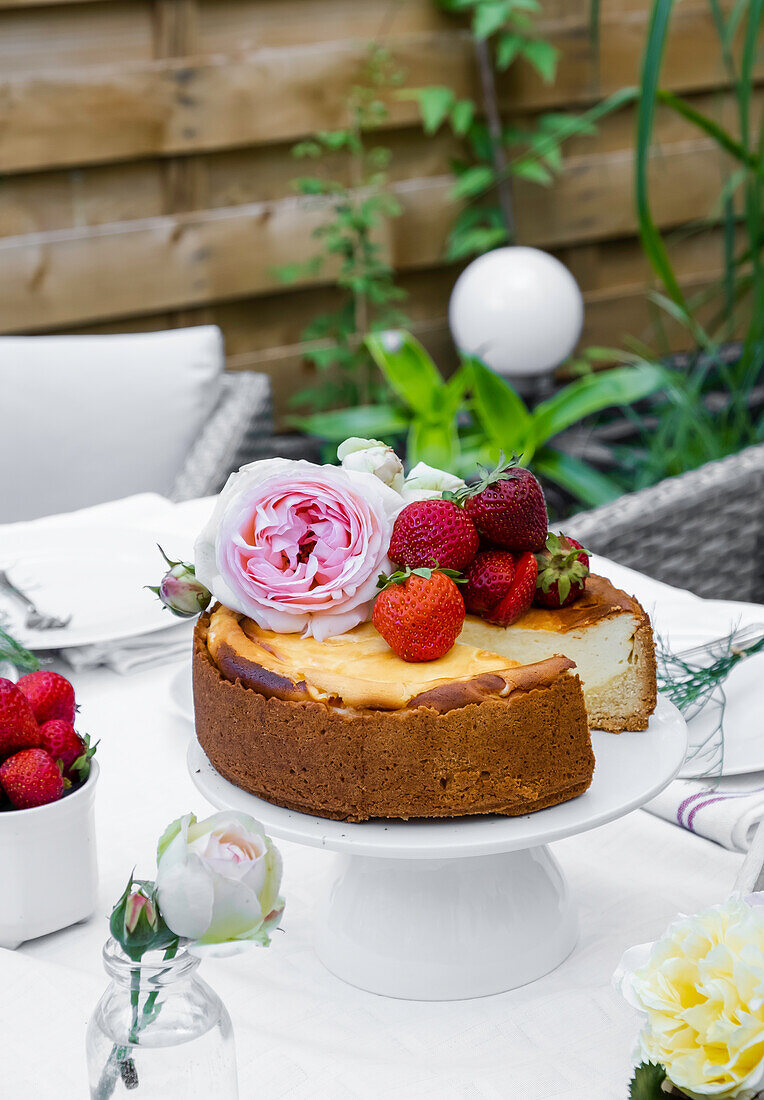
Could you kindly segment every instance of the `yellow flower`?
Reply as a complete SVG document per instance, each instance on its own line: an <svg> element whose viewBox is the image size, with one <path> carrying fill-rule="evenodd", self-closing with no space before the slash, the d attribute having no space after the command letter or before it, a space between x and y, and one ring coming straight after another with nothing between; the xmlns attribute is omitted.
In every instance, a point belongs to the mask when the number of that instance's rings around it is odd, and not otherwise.
<svg viewBox="0 0 764 1100"><path fill-rule="evenodd" d="M659 942L631 949L622 960L614 979L628 1001L647 1015L639 1042L641 1059L663 1065L671 1082L692 1098L749 1096L764 1087L764 908L736 899L673 923Z"/></svg>

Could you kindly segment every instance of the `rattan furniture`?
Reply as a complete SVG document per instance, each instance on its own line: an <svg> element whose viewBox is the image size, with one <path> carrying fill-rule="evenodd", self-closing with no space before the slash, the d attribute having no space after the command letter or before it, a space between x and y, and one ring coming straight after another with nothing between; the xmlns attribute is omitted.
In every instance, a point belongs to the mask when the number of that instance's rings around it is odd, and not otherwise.
<svg viewBox="0 0 764 1100"><path fill-rule="evenodd" d="M221 489L230 472L256 458L264 457L263 450L267 451L273 430L271 387L269 376L250 372L224 373L222 380L222 394L187 458L171 492L171 499L178 501L214 494Z"/></svg>
<svg viewBox="0 0 764 1100"><path fill-rule="evenodd" d="M634 493L627 494L606 505L572 516L562 524L564 531L581 541L587 548L674 586L686 588L703 597L760 602L764 603L764 443Z"/></svg>

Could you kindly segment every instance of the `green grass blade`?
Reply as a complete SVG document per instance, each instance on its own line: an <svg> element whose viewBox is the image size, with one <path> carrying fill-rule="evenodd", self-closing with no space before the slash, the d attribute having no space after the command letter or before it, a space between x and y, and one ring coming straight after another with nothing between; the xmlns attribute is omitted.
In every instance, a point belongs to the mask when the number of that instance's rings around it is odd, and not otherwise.
<svg viewBox="0 0 764 1100"><path fill-rule="evenodd" d="M635 192L636 214L644 251L653 269L663 282L669 296L679 305L684 305L683 295L659 231L653 219L650 205L648 172L656 101L660 74L669 22L673 6L673 0L655 0L652 10L641 74L641 94L638 102L635 171Z"/></svg>
<svg viewBox="0 0 764 1100"><path fill-rule="evenodd" d="M696 109L686 100L666 90L659 90L656 94L658 101L671 108L714 140L717 144L734 158L760 172L762 166L760 159L757 154L749 150L728 131L716 121Z"/></svg>

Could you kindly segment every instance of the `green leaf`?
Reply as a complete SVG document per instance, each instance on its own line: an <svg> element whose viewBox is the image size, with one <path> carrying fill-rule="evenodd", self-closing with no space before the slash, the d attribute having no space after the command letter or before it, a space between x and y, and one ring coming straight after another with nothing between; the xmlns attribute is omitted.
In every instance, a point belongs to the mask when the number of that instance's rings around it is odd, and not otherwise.
<svg viewBox="0 0 764 1100"><path fill-rule="evenodd" d="M566 385L551 397L537 406L532 413L533 424L532 429L535 445L540 446L549 439L591 414L613 405L629 405L666 385L668 376L665 369L653 364L645 363L633 366L619 367L584 376Z"/></svg>
<svg viewBox="0 0 764 1100"><path fill-rule="evenodd" d="M555 76L559 51L549 42L541 39L526 40L522 48L522 54L532 65L546 83L551 83Z"/></svg>
<svg viewBox="0 0 764 1100"><path fill-rule="evenodd" d="M0 661L9 661L18 671L26 673L39 670L40 666L38 660L34 654L26 649L0 626Z"/></svg>
<svg viewBox="0 0 764 1100"><path fill-rule="evenodd" d="M288 423L312 435L332 441L340 442L352 436L359 436L363 438L376 438L387 442L389 437L401 435L408 429L410 418L401 411L386 405L368 406L316 413L306 417L288 417Z"/></svg>
<svg viewBox="0 0 764 1100"><path fill-rule="evenodd" d="M442 470L452 471L458 452L458 440L455 421L433 422L417 417L411 424L407 440L407 460L411 466L423 461Z"/></svg>
<svg viewBox="0 0 764 1100"><path fill-rule="evenodd" d="M530 440L531 415L522 399L508 383L485 365L478 357L464 357L471 370L473 382L473 404L474 410L486 434L493 445L508 454L525 452Z"/></svg>
<svg viewBox="0 0 764 1100"><path fill-rule="evenodd" d="M457 135L464 136L468 131L475 117L475 105L473 101L468 99L464 99L456 102L453 107L450 114L452 128Z"/></svg>
<svg viewBox="0 0 764 1100"><path fill-rule="evenodd" d="M547 186L553 182L553 178L552 173L537 160L518 160L512 164L512 173L518 177L529 181Z"/></svg>
<svg viewBox="0 0 764 1100"><path fill-rule="evenodd" d="M502 28L511 14L512 4L509 0L483 0L475 10L472 25L472 30L475 37L479 39L486 39Z"/></svg>
<svg viewBox="0 0 764 1100"><path fill-rule="evenodd" d="M666 1100L666 1094L661 1087L666 1078L666 1070L661 1066L650 1063L643 1063L636 1068L630 1085L629 1100Z"/></svg>
<svg viewBox="0 0 764 1100"><path fill-rule="evenodd" d="M493 168L487 165L476 165L466 169L457 179L449 193L449 197L453 199L465 199L475 197L489 188L495 182L495 173Z"/></svg>
<svg viewBox="0 0 764 1100"><path fill-rule="evenodd" d="M397 96L401 99L415 99L419 107L425 133L430 134L435 133L446 119L454 106L455 98L453 90L446 86L433 86L423 88L402 90Z"/></svg>
<svg viewBox="0 0 764 1100"><path fill-rule="evenodd" d="M443 386L443 379L433 361L422 345L411 334L401 330L390 330L383 333L372 333L366 337L365 343L374 360L395 392L416 414L427 416L427 411L433 407L435 396Z"/></svg>
<svg viewBox="0 0 764 1100"><path fill-rule="evenodd" d="M609 502L622 495L623 489L616 481L576 458L548 447L544 447L536 453L531 465L534 472L562 487L587 507L595 507Z"/></svg>
<svg viewBox="0 0 764 1100"><path fill-rule="evenodd" d="M453 229L448 241L445 256L449 260L459 260L478 253L483 253L507 242L507 229L483 227L458 232Z"/></svg>
<svg viewBox="0 0 764 1100"><path fill-rule="evenodd" d="M496 44L495 57L497 68L501 71L505 71L517 57L521 51L526 41L522 36L511 33L507 33L500 36Z"/></svg>

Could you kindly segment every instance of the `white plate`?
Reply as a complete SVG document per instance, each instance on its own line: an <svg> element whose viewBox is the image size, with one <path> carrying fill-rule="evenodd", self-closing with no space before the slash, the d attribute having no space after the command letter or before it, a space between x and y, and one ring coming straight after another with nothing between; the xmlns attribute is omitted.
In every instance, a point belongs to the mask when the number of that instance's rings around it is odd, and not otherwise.
<svg viewBox="0 0 764 1100"><path fill-rule="evenodd" d="M764 770L764 728L761 715L764 710L764 651L747 658L734 667L724 684L726 700L724 715L724 742L723 775L731 776ZM688 763L680 773L684 779L699 775L698 767L693 767L691 758L693 747L702 744L713 731L716 719L711 706L688 722L689 742ZM717 629L694 628L690 630L676 630L671 632L671 644L675 652L711 642L721 634ZM741 605L748 613L750 619L751 608L747 605ZM764 624L764 607L760 619Z"/></svg>
<svg viewBox="0 0 764 1100"><path fill-rule="evenodd" d="M194 723L195 717L192 677L192 667L191 662L187 662L174 673L170 682L169 689L170 700L184 718Z"/></svg>
<svg viewBox="0 0 764 1100"><path fill-rule="evenodd" d="M159 535L150 531L110 527L106 528L82 528L57 537L3 531L0 546L0 566L7 571L13 583L28 595L43 613L72 618L67 627L47 631L29 630L24 627L24 610L19 602L0 589L0 618L9 632L23 645L34 650L58 649L120 639L169 627L178 622L144 586L158 583L166 568L157 548L158 541L170 555L187 556L191 549L179 535Z"/></svg>
<svg viewBox="0 0 764 1100"><path fill-rule="evenodd" d="M314 817L271 804L234 786L216 772L194 737L188 750L188 765L193 782L213 806L238 810L256 817L276 838L358 855L411 859L428 859L487 855L527 849L588 830L624 815L654 797L675 777L684 759L687 742L687 727L679 711L666 699L660 698L647 731L617 735L592 730L592 741L596 762L594 778L589 790L574 800L521 817L479 816L455 819L395 821L377 820L356 824Z"/></svg>

